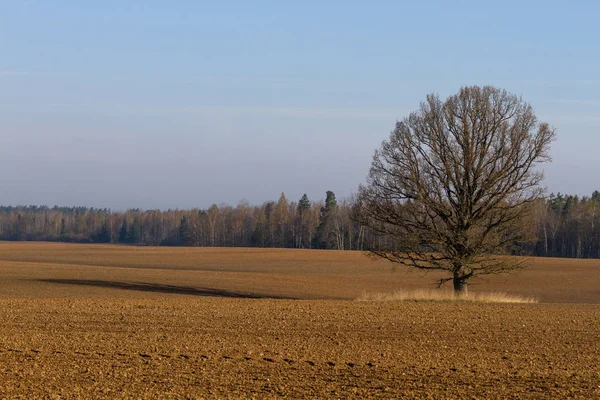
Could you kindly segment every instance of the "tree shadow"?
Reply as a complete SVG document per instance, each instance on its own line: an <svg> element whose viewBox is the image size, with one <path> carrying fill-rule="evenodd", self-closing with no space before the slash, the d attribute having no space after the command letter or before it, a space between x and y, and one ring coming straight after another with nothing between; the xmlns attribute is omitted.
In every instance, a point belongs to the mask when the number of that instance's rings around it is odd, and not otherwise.
<svg viewBox="0 0 600 400"><path fill-rule="evenodd" d="M99 280L60 279L59 279L39 279L38 282L72 285L90 286L117 289L149 292L179 294L212 297L235 298L258 299L287 299L292 300L296 298L290 297L248 293L228 291L229 290L210 288L201 288L160 284L154 283L132 282L123 282Z"/></svg>

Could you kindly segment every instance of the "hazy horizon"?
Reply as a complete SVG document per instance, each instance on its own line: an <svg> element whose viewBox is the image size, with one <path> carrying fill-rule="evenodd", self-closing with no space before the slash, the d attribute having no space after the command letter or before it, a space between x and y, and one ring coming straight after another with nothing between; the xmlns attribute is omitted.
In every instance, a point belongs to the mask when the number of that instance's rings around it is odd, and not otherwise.
<svg viewBox="0 0 600 400"><path fill-rule="evenodd" d="M339 198L349 197L366 178L373 152L388 137L396 121L414 111L431 91L444 98L466 85L495 85L521 96L532 105L539 119L556 127L558 138L552 145L553 162L544 165L548 192L587 195L600 188L596 175L600 168L600 158L596 154L600 145L600 55L597 42L600 30L595 20L600 8L595 2L579 2L576 8L559 1L506 2L494 8L471 0L452 6L442 2L380 2L370 5L336 1L295 4L227 2L217 4L108 1L91 5L68 0L58 5L40 1L4 3L0 28L0 205L88 206L101 208L186 209L224 203L235 205L244 198L254 205L277 199L283 191L290 201L297 201L305 192L313 202L324 199L328 189Z"/></svg>

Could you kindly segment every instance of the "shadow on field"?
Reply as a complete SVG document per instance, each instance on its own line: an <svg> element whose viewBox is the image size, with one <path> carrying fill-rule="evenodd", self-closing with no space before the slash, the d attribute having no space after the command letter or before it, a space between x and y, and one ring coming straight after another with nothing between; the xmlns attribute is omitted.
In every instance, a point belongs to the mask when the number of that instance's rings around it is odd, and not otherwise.
<svg viewBox="0 0 600 400"><path fill-rule="evenodd" d="M135 283L98 280L59 279L40 279L39 282L62 284L100 287L127 290L177 294L231 298L264 299L295 299L290 297L245 293L235 292L221 289L207 288L196 288L192 287L168 285L152 283L145 283L133 282Z"/></svg>

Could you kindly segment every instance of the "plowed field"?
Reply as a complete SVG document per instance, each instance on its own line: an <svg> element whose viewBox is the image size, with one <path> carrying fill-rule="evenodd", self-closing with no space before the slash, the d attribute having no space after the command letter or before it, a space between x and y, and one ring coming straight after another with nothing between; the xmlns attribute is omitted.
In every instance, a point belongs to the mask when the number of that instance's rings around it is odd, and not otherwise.
<svg viewBox="0 0 600 400"><path fill-rule="evenodd" d="M540 304L498 304L434 302L355 302L360 293L432 287L439 275L412 273L354 252L246 249L218 249L156 248L30 243L0 243L0 398L480 398L600 398L600 260L531 259L529 269L513 275L496 276L474 283L472 291L496 290L540 298Z"/></svg>

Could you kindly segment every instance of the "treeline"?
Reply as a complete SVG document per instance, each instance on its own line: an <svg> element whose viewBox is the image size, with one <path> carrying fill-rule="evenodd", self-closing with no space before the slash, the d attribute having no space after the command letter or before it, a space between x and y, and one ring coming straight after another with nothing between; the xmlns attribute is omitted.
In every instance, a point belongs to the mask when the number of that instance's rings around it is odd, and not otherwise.
<svg viewBox="0 0 600 400"><path fill-rule="evenodd" d="M254 206L243 200L236 206L214 204L206 209L176 210L147 210L131 209L124 212L116 212L106 209L80 207L0 206L0 240L19 241L57 241L91 243L117 243L146 245L248 247L273 247L360 250L379 248L383 239L352 220L352 199L337 201L334 193L328 190L325 201L310 201L306 195L296 201L289 201L283 193L278 200ZM529 227L533 241L519 249L518 253L539 256L586 258L600 258L600 192L596 191L589 197L553 194L535 204L529 219L521 222Z"/></svg>
<svg viewBox="0 0 600 400"><path fill-rule="evenodd" d="M0 240L19 241L58 241L88 243L115 243L149 245L194 246L279 247L333 249L365 249L366 231L351 220L351 202L347 200L337 201L333 192L327 191L325 202L313 202L305 195L297 201L289 201L283 192L277 202L272 201L256 206L243 201L234 207L226 204L214 205L206 209L176 210L147 210L131 209L124 212L113 212L108 209L77 207L56 207L34 206L0 207Z"/></svg>
<svg viewBox="0 0 600 400"><path fill-rule="evenodd" d="M539 256L578 258L600 258L600 191L594 191L590 197L585 196L581 198L571 195L551 194L547 199L536 204L534 211L527 222L531 227L535 235L534 245L528 246L527 253Z"/></svg>

